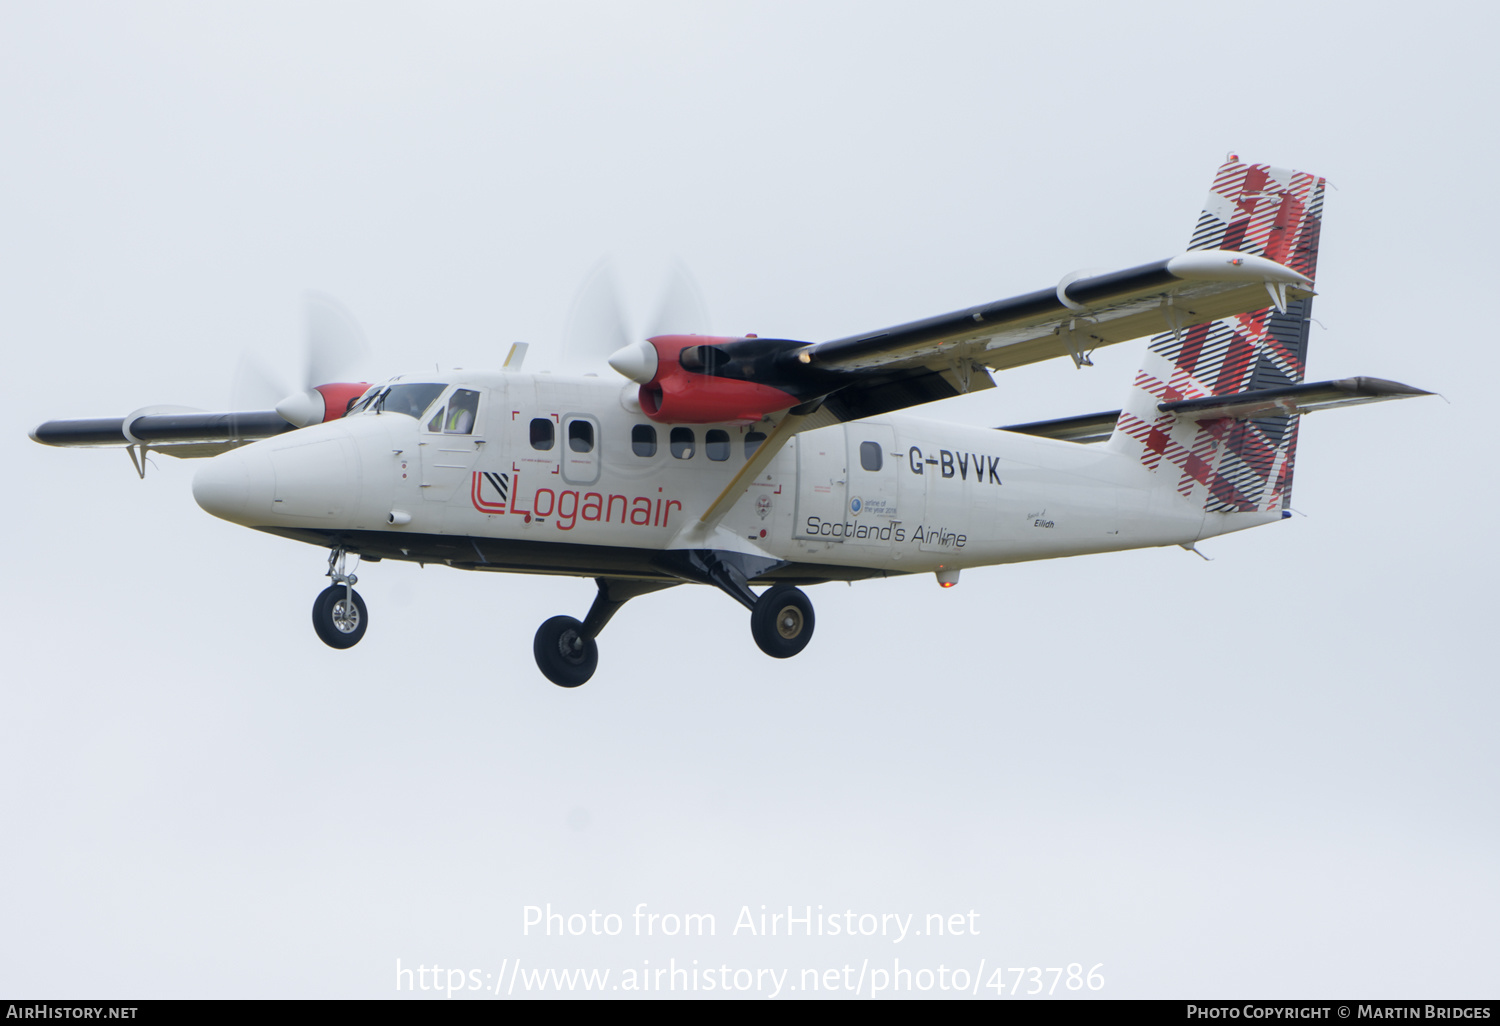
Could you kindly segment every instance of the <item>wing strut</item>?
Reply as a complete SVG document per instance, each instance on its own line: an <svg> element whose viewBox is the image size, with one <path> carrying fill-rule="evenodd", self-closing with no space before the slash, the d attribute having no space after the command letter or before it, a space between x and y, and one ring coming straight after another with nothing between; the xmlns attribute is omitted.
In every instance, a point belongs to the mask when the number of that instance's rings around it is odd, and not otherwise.
<svg viewBox="0 0 1500 1026"><path fill-rule="evenodd" d="M748 488L751 481L770 464L789 438L799 430L811 419L817 415L817 409L804 414L790 412L778 423L769 436L699 518L695 531L706 531L716 525Z"/></svg>

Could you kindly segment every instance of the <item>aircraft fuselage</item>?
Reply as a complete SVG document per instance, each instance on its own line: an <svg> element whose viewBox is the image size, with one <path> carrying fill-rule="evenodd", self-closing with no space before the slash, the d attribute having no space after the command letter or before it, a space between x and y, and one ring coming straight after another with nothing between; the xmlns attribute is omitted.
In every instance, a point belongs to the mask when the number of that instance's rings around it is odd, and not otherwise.
<svg viewBox="0 0 1500 1026"><path fill-rule="evenodd" d="M663 576L659 555L674 549L712 547L779 564L764 576L809 582L941 570L1178 543L1278 519L1278 514L1206 514L1129 456L1109 449L897 414L802 432L790 438L707 536L698 519L742 468L773 423L657 425L633 407L630 388L600 378L504 373L452 377L422 419L398 412L363 413L262 441L215 458L199 475L194 492L205 509L232 522L325 546L339 544L370 557L441 563L461 568L602 576ZM466 432L444 430L443 407L461 389L479 398Z"/></svg>

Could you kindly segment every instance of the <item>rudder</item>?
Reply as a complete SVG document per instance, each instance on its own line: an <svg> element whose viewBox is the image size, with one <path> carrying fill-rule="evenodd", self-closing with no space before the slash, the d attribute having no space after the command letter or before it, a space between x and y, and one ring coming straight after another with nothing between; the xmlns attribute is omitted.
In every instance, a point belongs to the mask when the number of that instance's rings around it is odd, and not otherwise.
<svg viewBox="0 0 1500 1026"><path fill-rule="evenodd" d="M1209 512L1270 512L1289 503L1297 435L1297 415L1277 415L1246 420L1222 419L1191 421L1157 410L1158 403L1294 385L1303 382L1312 298L1290 300L1283 311L1274 306L1153 337L1108 445L1118 451L1137 454L1143 466L1158 474L1177 472L1176 491ZM1232 155L1217 173L1192 238L1190 250L1221 249L1266 257L1315 279L1325 180L1311 174L1240 162Z"/></svg>

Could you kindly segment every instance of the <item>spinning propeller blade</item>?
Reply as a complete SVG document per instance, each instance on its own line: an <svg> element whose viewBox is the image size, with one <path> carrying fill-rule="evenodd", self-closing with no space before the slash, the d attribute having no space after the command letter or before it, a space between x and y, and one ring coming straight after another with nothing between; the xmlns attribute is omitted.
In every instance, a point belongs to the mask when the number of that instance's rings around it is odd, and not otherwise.
<svg viewBox="0 0 1500 1026"><path fill-rule="evenodd" d="M358 375L357 367L368 352L368 345L358 323L342 305L324 294L309 292L304 299L304 328L302 370L298 380L290 381L250 353L243 354L236 368L231 388L230 409L238 412L278 409L290 422L301 425L312 414L300 415L292 411L311 411L315 405L321 408L321 397L312 394L316 386L345 380Z"/></svg>
<svg viewBox="0 0 1500 1026"><path fill-rule="evenodd" d="M706 306L691 273L679 262L672 265L653 315L642 330L634 330L622 306L612 260L605 258L592 268L574 299L564 331L558 369L576 373L601 372L608 366L610 356L633 343L661 334L707 334L709 330Z"/></svg>

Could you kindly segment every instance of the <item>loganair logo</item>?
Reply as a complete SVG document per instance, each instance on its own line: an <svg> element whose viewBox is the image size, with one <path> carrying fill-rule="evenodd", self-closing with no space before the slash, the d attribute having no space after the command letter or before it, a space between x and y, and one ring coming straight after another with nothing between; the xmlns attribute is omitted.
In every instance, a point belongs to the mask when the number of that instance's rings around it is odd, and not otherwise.
<svg viewBox="0 0 1500 1026"><path fill-rule="evenodd" d="M650 497L538 487L528 496L524 496L518 473L474 472L472 476L471 497L473 508L484 514L521 516L525 522L551 520L558 530L569 531L577 527L579 521L649 527L666 527L673 511L682 509L682 502L661 495Z"/></svg>
<svg viewBox="0 0 1500 1026"><path fill-rule="evenodd" d="M495 514L502 514L506 512L510 482L510 475L502 473L484 472L475 472L472 476L472 499L474 507L481 512Z"/></svg>

